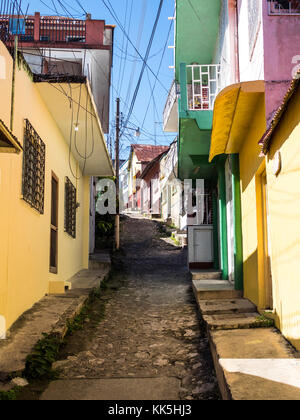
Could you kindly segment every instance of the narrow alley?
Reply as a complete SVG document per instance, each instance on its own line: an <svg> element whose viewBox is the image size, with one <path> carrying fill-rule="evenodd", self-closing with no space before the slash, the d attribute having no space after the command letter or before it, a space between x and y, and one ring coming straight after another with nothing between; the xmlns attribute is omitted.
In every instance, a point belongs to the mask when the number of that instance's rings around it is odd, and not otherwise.
<svg viewBox="0 0 300 420"><path fill-rule="evenodd" d="M201 326L186 266L186 250L175 246L170 239L161 238L156 222L136 216L126 217L122 224L121 236L122 246L121 261L122 269L114 275L121 278L121 287L113 293L111 299L107 302L104 319L98 324L91 338L88 332L83 330L70 339L64 351L64 359L54 365L61 370L60 379L51 383L46 392L42 395L42 399L60 399L145 400L149 399L184 400L198 400L219 399L219 392L206 335Z"/></svg>

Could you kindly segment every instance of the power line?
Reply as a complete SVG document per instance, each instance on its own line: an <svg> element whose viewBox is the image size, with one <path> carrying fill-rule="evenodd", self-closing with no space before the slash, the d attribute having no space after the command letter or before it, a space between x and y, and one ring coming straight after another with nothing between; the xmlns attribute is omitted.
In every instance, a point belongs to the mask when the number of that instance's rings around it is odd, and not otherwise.
<svg viewBox="0 0 300 420"><path fill-rule="evenodd" d="M140 75L133 97L129 110L128 114L125 121L125 126L126 126L129 120L133 110L139 90L143 75L147 65L147 61L149 56L153 41L156 31L158 23L160 17L163 4L163 0L160 0L159 6L158 9L150 38L146 52L145 57L143 61L143 65L141 70Z"/></svg>
<svg viewBox="0 0 300 420"><path fill-rule="evenodd" d="M105 0L101 0L104 5L108 10L114 19L115 19L119 26L122 31L123 33L124 31L125 36L145 65L145 61L144 59L131 40L125 30L117 16L113 8L109 2L110 6L110 7L106 4ZM146 62L146 65L149 69L152 74L153 74L155 78L156 76L154 72L148 64ZM158 80L159 83L166 92L168 93L168 91L165 87L161 82L162 81ZM162 1L164 0L160 0ZM110 8L111 6L111 10Z"/></svg>

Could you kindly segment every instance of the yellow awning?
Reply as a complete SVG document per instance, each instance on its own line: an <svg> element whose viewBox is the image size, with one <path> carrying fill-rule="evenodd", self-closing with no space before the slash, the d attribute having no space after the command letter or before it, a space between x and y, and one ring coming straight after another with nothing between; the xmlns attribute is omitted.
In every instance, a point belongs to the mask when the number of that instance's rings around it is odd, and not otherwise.
<svg viewBox="0 0 300 420"><path fill-rule="evenodd" d="M0 152L7 153L18 153L22 150L22 146L21 145L17 139L8 128L1 119L0 122Z"/></svg>
<svg viewBox="0 0 300 420"><path fill-rule="evenodd" d="M220 92L216 99L214 107L213 123L209 161L211 162L215 156L222 154L231 154L238 153L251 123L256 107L258 101L265 91L265 81L253 81L251 82L244 82L229 86Z"/></svg>

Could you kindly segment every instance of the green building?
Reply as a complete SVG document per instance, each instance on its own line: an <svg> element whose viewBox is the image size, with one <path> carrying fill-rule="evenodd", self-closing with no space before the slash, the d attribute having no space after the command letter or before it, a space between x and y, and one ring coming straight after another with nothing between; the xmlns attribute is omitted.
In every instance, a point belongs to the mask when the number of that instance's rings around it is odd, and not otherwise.
<svg viewBox="0 0 300 420"><path fill-rule="evenodd" d="M214 101L219 92L230 83L230 75L226 75L226 56L232 54L227 50L229 31L229 15L228 0L177 0L175 22L175 79L170 91L164 111L164 130L171 132L178 132L178 175L181 180L192 179L195 187L197 179L204 180L203 197L200 212L209 213L209 217L201 215L200 220L192 230L200 236L189 241L189 247L194 247L194 250L189 249L190 260L190 268L197 268L201 269L212 268L221 270L223 279L232 281L236 290L243 290L241 221L240 216L240 188L238 155L218 155L209 164L209 156L213 119Z"/></svg>

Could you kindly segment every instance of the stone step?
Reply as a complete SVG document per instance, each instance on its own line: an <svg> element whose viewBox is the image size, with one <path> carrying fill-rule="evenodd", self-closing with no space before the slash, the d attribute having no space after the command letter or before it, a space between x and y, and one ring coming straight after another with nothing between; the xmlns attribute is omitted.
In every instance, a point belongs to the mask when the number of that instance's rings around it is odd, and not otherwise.
<svg viewBox="0 0 300 420"><path fill-rule="evenodd" d="M199 307L202 315L217 315L235 313L252 313L257 312L256 306L247 299L213 299L211 300L203 300L199 301Z"/></svg>
<svg viewBox="0 0 300 420"><path fill-rule="evenodd" d="M189 271L191 272L192 280L207 280L212 279L216 280L217 279L221 279L222 275L222 271L220 270L212 270L214 269L208 270L201 270L193 269Z"/></svg>
<svg viewBox="0 0 300 420"><path fill-rule="evenodd" d="M220 280L213 279L209 280L193 280L192 283L193 289L197 300L205 300L226 299L234 299L242 297L242 292L235 290L233 285L226 280Z"/></svg>
<svg viewBox="0 0 300 420"><path fill-rule="evenodd" d="M250 313L225 314L211 315L203 315L203 318L207 325L210 330L219 330L242 329L254 328L267 327L271 325L266 325L265 321L261 319L260 314L256 312Z"/></svg>
<svg viewBox="0 0 300 420"><path fill-rule="evenodd" d="M110 268L111 264L111 260L109 252L103 252L101 253L93 254L90 256L89 263L89 269L92 270L97 270L105 268Z"/></svg>

